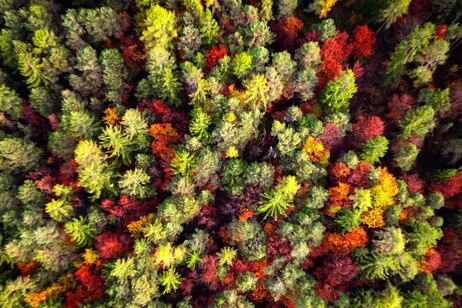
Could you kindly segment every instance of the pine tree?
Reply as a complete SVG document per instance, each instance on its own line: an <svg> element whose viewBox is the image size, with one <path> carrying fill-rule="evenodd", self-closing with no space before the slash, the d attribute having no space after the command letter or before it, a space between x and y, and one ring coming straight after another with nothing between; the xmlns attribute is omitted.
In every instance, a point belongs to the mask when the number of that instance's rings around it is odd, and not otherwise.
<svg viewBox="0 0 462 308"><path fill-rule="evenodd" d="M4 84L0 84L0 112L4 112L11 116L15 120L19 118L21 115L22 102L20 97L16 93L13 89L11 89Z"/></svg>
<svg viewBox="0 0 462 308"><path fill-rule="evenodd" d="M92 243L94 234L94 230L86 223L84 218L80 215L79 219L74 218L73 220L65 224L65 229L67 234L76 242L78 246L88 246Z"/></svg>
<svg viewBox="0 0 462 308"><path fill-rule="evenodd" d="M329 82L321 97L321 102L327 114L332 114L338 112L346 112L349 106L349 101L357 91L354 74L351 70L341 72L339 77Z"/></svg>
<svg viewBox="0 0 462 308"><path fill-rule="evenodd" d="M43 152L33 143L24 139L13 137L9 137L0 141L0 171L15 174L17 174L28 171L38 166Z"/></svg>
<svg viewBox="0 0 462 308"><path fill-rule="evenodd" d="M406 14L408 11L409 6L411 2L411 0L392 0L387 2L387 6L381 11L380 18L379 20L384 22L386 26L386 28L388 28L399 18Z"/></svg>
<svg viewBox="0 0 462 308"><path fill-rule="evenodd" d="M121 103L123 99L123 95L125 82L123 81L127 78L127 74L121 54L119 53L117 49L104 49L101 54L100 58L103 74L103 79L105 84L107 88L106 98L110 101Z"/></svg>
<svg viewBox="0 0 462 308"><path fill-rule="evenodd" d="M361 156L361 159L371 164L374 164L380 161L381 160L379 159L384 157L388 149L388 145L389 143L386 137L380 136L373 139L368 140L366 144L364 146L362 150Z"/></svg>
<svg viewBox="0 0 462 308"><path fill-rule="evenodd" d="M177 37L175 13L164 8L157 4L152 6L147 10L145 19L142 26L143 28L141 39L149 50L155 47L159 47L169 49L173 47L172 40Z"/></svg>

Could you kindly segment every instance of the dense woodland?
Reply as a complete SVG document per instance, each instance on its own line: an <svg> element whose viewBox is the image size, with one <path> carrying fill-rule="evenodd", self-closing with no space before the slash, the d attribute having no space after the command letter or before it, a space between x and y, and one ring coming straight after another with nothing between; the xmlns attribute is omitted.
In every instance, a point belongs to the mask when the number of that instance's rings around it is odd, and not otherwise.
<svg viewBox="0 0 462 308"><path fill-rule="evenodd" d="M0 0L0 307L157 307L327 307L430 308L462 307L462 1L456 0L86 0Z"/></svg>

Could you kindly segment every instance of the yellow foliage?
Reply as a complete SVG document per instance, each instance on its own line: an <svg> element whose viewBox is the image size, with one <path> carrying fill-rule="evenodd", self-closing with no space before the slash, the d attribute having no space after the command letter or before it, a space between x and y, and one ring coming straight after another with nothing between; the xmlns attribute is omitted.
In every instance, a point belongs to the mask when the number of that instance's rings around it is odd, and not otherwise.
<svg viewBox="0 0 462 308"><path fill-rule="evenodd" d="M323 164L327 164L330 157L330 153L329 150L325 149L322 143L318 142L314 139L315 138L311 136L309 137L308 137L303 147L303 150L308 154L310 158L314 163L319 162Z"/></svg>
<svg viewBox="0 0 462 308"><path fill-rule="evenodd" d="M85 249L85 251L83 254L84 262L88 264L99 264L101 263L97 252L90 248L91 249Z"/></svg>
<svg viewBox="0 0 462 308"><path fill-rule="evenodd" d="M371 192L372 203L374 207L379 207L385 209L394 204L394 197L399 193L399 188L395 178L391 173L389 173L386 167L379 167L378 170L379 174L379 178L370 190Z"/></svg>
<svg viewBox="0 0 462 308"><path fill-rule="evenodd" d="M328 12L330 11L335 4L337 0L324 0L326 1L321 1L323 2L321 11L320 12L319 17L322 18L326 17Z"/></svg>
<svg viewBox="0 0 462 308"><path fill-rule="evenodd" d="M171 243L168 243L164 245L159 245L153 257L153 260L154 264L158 266L161 265L165 268L167 268L171 265L175 263L175 257L173 249L171 245Z"/></svg>
<svg viewBox="0 0 462 308"><path fill-rule="evenodd" d="M102 118L103 122L107 125L116 125L121 119L121 118L117 113L117 108L115 107L109 107L104 110L104 112L105 116Z"/></svg>
<svg viewBox="0 0 462 308"><path fill-rule="evenodd" d="M145 227L153 221L154 215L152 212L151 214L144 216L143 216L138 220L134 221L127 225L127 228L131 235L134 236L141 233L145 228Z"/></svg>
<svg viewBox="0 0 462 308"><path fill-rule="evenodd" d="M386 224L385 223L383 219L384 210L382 208L376 207L375 207L366 212L365 212L361 215L361 219L363 223L367 225L370 228L378 228L382 227Z"/></svg>

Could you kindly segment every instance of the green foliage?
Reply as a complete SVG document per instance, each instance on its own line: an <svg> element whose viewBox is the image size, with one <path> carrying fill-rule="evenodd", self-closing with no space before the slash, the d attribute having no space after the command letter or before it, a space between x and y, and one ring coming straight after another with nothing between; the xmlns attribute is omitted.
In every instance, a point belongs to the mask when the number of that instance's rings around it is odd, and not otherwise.
<svg viewBox="0 0 462 308"><path fill-rule="evenodd" d="M294 86L295 87L295 91L300 97L303 101L307 101L313 98L314 94L314 90L318 83L318 79L316 73L314 69L309 68L298 72L297 75Z"/></svg>
<svg viewBox="0 0 462 308"><path fill-rule="evenodd" d="M119 103L123 100L123 96L124 79L126 79L127 75L122 56L120 54L117 49L104 49L101 54L100 58L102 69L104 82L107 88L106 99L114 102Z"/></svg>
<svg viewBox="0 0 462 308"><path fill-rule="evenodd" d="M0 170L3 172L8 172L13 174L17 174L28 171L38 166L43 152L33 143L24 139L13 137L9 137L0 141Z"/></svg>
<svg viewBox="0 0 462 308"><path fill-rule="evenodd" d="M50 80L50 77L46 75L44 65L40 59L29 52L20 47L16 47L19 44L14 44L17 50L17 55L18 67L19 71L24 78L26 78L26 82L30 88L38 87L42 85L47 85Z"/></svg>
<svg viewBox="0 0 462 308"><path fill-rule="evenodd" d="M246 52L243 52L238 54L234 57L232 62L233 72L237 77L241 79L245 77L249 73L251 68L252 68L252 55Z"/></svg>
<svg viewBox="0 0 462 308"><path fill-rule="evenodd" d="M94 230L91 226L87 224L84 218L80 215L79 219L75 218L71 221L67 222L65 225L65 231L78 246L87 246L91 245L94 235Z"/></svg>
<svg viewBox="0 0 462 308"><path fill-rule="evenodd" d="M220 252L219 254L218 252L219 264L221 266L225 266L223 265L231 266L234 260L237 256L237 251L233 249L230 247L223 247Z"/></svg>
<svg viewBox="0 0 462 308"><path fill-rule="evenodd" d="M414 61L418 53L426 48L432 38L435 31L435 25L431 23L425 23L423 27L417 25L411 33L399 43L392 54L388 63L386 72L387 76L385 82L388 86L395 87L399 84L401 77L405 72L406 64L410 63Z"/></svg>
<svg viewBox="0 0 462 308"><path fill-rule="evenodd" d="M258 281L258 278L256 277L251 273L247 273L243 274L238 275L236 280L237 290L241 292L249 292L254 290Z"/></svg>
<svg viewBox="0 0 462 308"><path fill-rule="evenodd" d="M135 168L136 169L129 170L125 173L119 181L119 188L121 189L121 193L137 198L141 199L149 197L154 193L149 189L148 185L150 182L150 177L145 171L141 169Z"/></svg>
<svg viewBox="0 0 462 308"><path fill-rule="evenodd" d="M118 282L118 283L123 284L127 282L128 280L136 275L135 262L136 261L132 258L129 258L125 259L120 259L116 260L111 271L110 275L116 278Z"/></svg>
<svg viewBox="0 0 462 308"><path fill-rule="evenodd" d="M201 262L202 260L202 259L199 252L195 250L191 250L193 251L189 252L186 258L187 258L186 265L189 269L194 270L196 269L197 264Z"/></svg>
<svg viewBox="0 0 462 308"><path fill-rule="evenodd" d="M381 11L380 17L380 21L384 22L386 26L386 28L388 28L399 18L406 14L408 11L409 6L411 2L411 0L393 0L387 2L387 6Z"/></svg>
<svg viewBox="0 0 462 308"><path fill-rule="evenodd" d="M4 112L9 115L14 119L18 119L21 115L22 102L20 98L13 89L11 89L4 84L0 84L0 112Z"/></svg>
<svg viewBox="0 0 462 308"><path fill-rule="evenodd" d="M172 169L172 173L174 174L178 174L182 176L189 176L192 167L194 162L195 157L194 154L189 152L185 150L181 150L176 152L175 151L175 156L172 160L170 165Z"/></svg>
<svg viewBox="0 0 462 308"><path fill-rule="evenodd" d="M428 133L435 127L435 119L434 121L435 111L431 106L426 105L417 108L413 110L407 112L403 118L398 121L398 125L401 130L401 132L398 137L404 139L408 139L410 136L415 135L422 138Z"/></svg>
<svg viewBox="0 0 462 308"><path fill-rule="evenodd" d="M434 90L428 89L424 89L420 90L418 98L419 101L424 102L428 104L439 114L443 114L449 110L451 106L450 99L450 95L449 88L443 89L445 90L440 89Z"/></svg>
<svg viewBox="0 0 462 308"><path fill-rule="evenodd" d="M164 289L163 294L171 293L173 291L177 290L178 288L181 284L182 279L178 273L176 272L174 267L170 267L170 268L162 273L159 278Z"/></svg>
<svg viewBox="0 0 462 308"><path fill-rule="evenodd" d="M399 255L403 253L405 249L405 239L403 234L400 228L392 227L386 227L386 228L374 232L374 238L372 241L373 251L387 255Z"/></svg>
<svg viewBox="0 0 462 308"><path fill-rule="evenodd" d="M321 97L321 102L326 113L331 114L338 112L346 112L349 106L349 101L357 91L354 74L351 70L341 72L339 77L334 80L329 82L326 88Z"/></svg>
<svg viewBox="0 0 462 308"><path fill-rule="evenodd" d="M361 217L360 219L361 212L358 210L354 210L347 208L345 208L336 214L333 220L334 226L343 234L349 232L352 228L357 227L361 224Z"/></svg>
<svg viewBox="0 0 462 308"><path fill-rule="evenodd" d="M276 188L267 193L263 193L260 203L260 207L257 209L257 213L261 214L265 214L263 219L270 217L276 220L281 216L286 216L286 211L292 204L295 195L300 186L297 182L294 176L287 176L282 179Z"/></svg>
<svg viewBox="0 0 462 308"><path fill-rule="evenodd" d="M397 164L401 169L402 170L406 172L412 169L419 153L420 152L416 145L412 143L409 143L404 146L399 148L398 152L394 155L394 159Z"/></svg>
<svg viewBox="0 0 462 308"><path fill-rule="evenodd" d="M196 137L200 140L205 140L208 138L209 134L207 130L209 126L211 123L211 117L200 107L195 107L192 111L192 116L191 121L189 125L189 129L192 135Z"/></svg>
<svg viewBox="0 0 462 308"><path fill-rule="evenodd" d="M407 241L407 247L410 252L417 256L423 256L427 250L427 249L436 245L438 240L442 238L443 234L441 228L432 227L428 222L424 221L419 223L413 224L407 227L405 233L405 237Z"/></svg>
<svg viewBox="0 0 462 308"><path fill-rule="evenodd" d="M213 17L212 12L208 9L206 9L200 18L199 26L200 36L202 42L206 47L214 45L217 39L220 34L220 28L217 22Z"/></svg>
<svg viewBox="0 0 462 308"><path fill-rule="evenodd" d="M45 206L45 212L50 215L51 218L59 222L63 222L67 221L70 217L73 211L73 207L72 206L68 201L61 199L52 199L52 201L48 202Z"/></svg>
<svg viewBox="0 0 462 308"><path fill-rule="evenodd" d="M103 129L102 133L99 138L101 140L103 148L110 149L111 155L110 153L109 157L116 157L121 159L125 164L129 164L131 161L131 155L130 155L132 143L130 139L124 135L121 127L117 125L108 125Z"/></svg>
<svg viewBox="0 0 462 308"><path fill-rule="evenodd" d="M143 23L143 29L141 39L149 50L157 46L158 47L165 48L167 49L172 47L172 40L177 37L176 25L176 21L174 12L167 10L157 4L150 7L146 12L146 18Z"/></svg>
<svg viewBox="0 0 462 308"><path fill-rule="evenodd" d="M112 177L112 173L106 161L106 156L94 141L84 140L77 145L75 152L75 160L80 166L78 171L79 181L79 186L83 187L90 193L93 200L98 199L101 195L103 191L112 191L114 186L111 180Z"/></svg>
<svg viewBox="0 0 462 308"><path fill-rule="evenodd" d="M363 147L361 155L360 154L361 159L372 164L374 164L381 161L379 160L384 157L388 149L388 145L389 143L386 137L382 136L380 136L373 139L368 140L364 147Z"/></svg>

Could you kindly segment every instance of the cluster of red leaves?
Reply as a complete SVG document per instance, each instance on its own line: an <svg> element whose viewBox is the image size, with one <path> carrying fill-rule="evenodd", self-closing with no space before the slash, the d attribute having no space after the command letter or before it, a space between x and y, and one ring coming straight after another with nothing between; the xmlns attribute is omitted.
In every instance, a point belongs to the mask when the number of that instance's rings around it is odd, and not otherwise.
<svg viewBox="0 0 462 308"><path fill-rule="evenodd" d="M368 140L383 135L384 129L385 128L384 123L380 117L376 116L359 116L356 122L352 123L351 139L350 139L353 146L358 147L365 143Z"/></svg>
<svg viewBox="0 0 462 308"><path fill-rule="evenodd" d="M440 270L444 272L450 272L455 271L458 265L462 264L462 229L445 228L443 231L444 236L442 241L438 245L437 250L441 257L443 256L441 265Z"/></svg>
<svg viewBox="0 0 462 308"><path fill-rule="evenodd" d="M280 50L291 50L297 47L297 40L299 33L303 27L303 23L300 19L295 16L290 16L290 17L279 19L270 29L276 34L276 38L277 46L279 46Z"/></svg>
<svg viewBox="0 0 462 308"><path fill-rule="evenodd" d="M432 183L430 186L430 191L434 193L437 192L441 193L444 197L445 199L449 199L462 192L462 173L459 172L459 173L452 177L446 180L435 182L437 183Z"/></svg>
<svg viewBox="0 0 462 308"><path fill-rule="evenodd" d="M34 261L30 261L26 263L20 261L16 263L16 266L20 272L20 275L24 277L33 275L39 264L38 263Z"/></svg>
<svg viewBox="0 0 462 308"><path fill-rule="evenodd" d="M352 42L353 50L353 56L356 58L362 57L365 58L371 56L373 52L373 47L376 41L375 35L373 31L366 25L361 25L356 28L353 33L353 38Z"/></svg>
<svg viewBox="0 0 462 308"><path fill-rule="evenodd" d="M400 95L394 94L391 99L388 103L387 105L388 111L389 111L387 115L390 119L395 120L399 120L405 113L414 108L416 103L415 102L414 97L408 94L404 94Z"/></svg>
<svg viewBox="0 0 462 308"><path fill-rule="evenodd" d="M273 234L269 238L268 237L266 250L269 255L274 257L281 256L288 256L291 251L291 247L289 242L285 240L285 241L278 235L277 234Z"/></svg>
<svg viewBox="0 0 462 308"><path fill-rule="evenodd" d="M40 167L28 173L27 177L30 179L34 181L35 186L41 191L48 194L52 194L54 186L57 184L56 180L52 175L52 173L50 169L46 167Z"/></svg>
<svg viewBox="0 0 462 308"><path fill-rule="evenodd" d="M400 177L400 179L406 182L409 193L415 193L419 192L419 193L423 194L426 184L424 180L417 174L405 174Z"/></svg>
<svg viewBox="0 0 462 308"><path fill-rule="evenodd" d="M22 107L22 114L28 123L30 130L31 137L38 140L42 142L46 142L49 130L49 125L48 121L44 118L34 109L30 105L25 103Z"/></svg>
<svg viewBox="0 0 462 308"><path fill-rule="evenodd" d="M83 264L74 274L78 282L80 282L76 290L66 292L66 308L76 308L80 307L80 305L103 297L105 293L106 289L104 282L101 276L101 271L100 267L88 264Z"/></svg>
<svg viewBox="0 0 462 308"><path fill-rule="evenodd" d="M132 241L129 235L125 234L115 234L109 231L105 231L99 235L95 237L95 245L98 250L100 257L104 259L109 259L116 258L122 256L125 252L131 248Z"/></svg>
<svg viewBox="0 0 462 308"><path fill-rule="evenodd" d="M434 249L435 248L431 248L425 253L424 257L425 261L421 262L420 265L420 270L427 273L431 274L435 271L441 267L442 262L442 258L439 252Z"/></svg>
<svg viewBox="0 0 462 308"><path fill-rule="evenodd" d="M342 66L343 61L349 56L353 49L352 45L348 43L348 34L345 32L337 31L337 36L334 38L328 38L322 45L320 53L322 61L321 66L323 71L323 75L320 81L324 81L324 82L332 80L339 76Z"/></svg>
<svg viewBox="0 0 462 308"><path fill-rule="evenodd" d="M344 135L342 132L335 124L331 123L327 123L324 128L324 132L316 138L316 142L322 143L325 148L332 152L338 147L342 144Z"/></svg>
<svg viewBox="0 0 462 308"><path fill-rule="evenodd" d="M217 272L218 263L217 262L217 258L214 256L208 255L203 257L202 262L200 265L201 271L201 273L200 280L208 284L211 290L217 290L219 287L219 280Z"/></svg>
<svg viewBox="0 0 462 308"><path fill-rule="evenodd" d="M227 55L227 51L225 47L222 45L218 46L220 47L213 46L210 50L208 50L205 56L206 69L205 70L206 74L208 74L211 70L214 67L218 64L218 60L222 58L226 55Z"/></svg>
<svg viewBox="0 0 462 308"><path fill-rule="evenodd" d="M157 203L157 199L149 199L141 201L132 198L126 195L121 195L117 202L113 200L106 199L101 202L101 208L108 212L108 218L115 217L119 218L121 225L125 227L132 222L139 219L142 216L147 215L155 210Z"/></svg>
<svg viewBox="0 0 462 308"><path fill-rule="evenodd" d="M323 299L327 301L332 302L338 297L338 293L347 291L350 283L357 271L357 266L346 253L333 253L326 258L323 265L317 268L314 274L317 279L316 288L316 293Z"/></svg>

